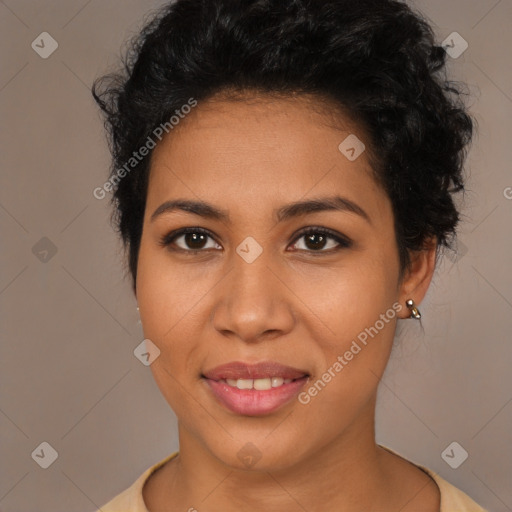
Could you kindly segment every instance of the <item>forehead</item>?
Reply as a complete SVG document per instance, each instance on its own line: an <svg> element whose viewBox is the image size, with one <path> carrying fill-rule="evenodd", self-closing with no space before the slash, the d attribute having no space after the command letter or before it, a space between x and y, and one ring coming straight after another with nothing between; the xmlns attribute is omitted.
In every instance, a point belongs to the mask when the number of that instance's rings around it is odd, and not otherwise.
<svg viewBox="0 0 512 512"><path fill-rule="evenodd" d="M362 127L328 103L310 96L280 97L259 95L240 97L234 99L218 98L198 104L155 148L152 156L148 196L149 207L156 207L162 202L175 197L201 198L225 207L262 208L265 202L284 202L312 196L339 193L381 208L386 199L384 192L374 179L368 156L369 151L365 150L353 161L339 147L346 139L358 152L364 146L369 149L369 142Z"/></svg>

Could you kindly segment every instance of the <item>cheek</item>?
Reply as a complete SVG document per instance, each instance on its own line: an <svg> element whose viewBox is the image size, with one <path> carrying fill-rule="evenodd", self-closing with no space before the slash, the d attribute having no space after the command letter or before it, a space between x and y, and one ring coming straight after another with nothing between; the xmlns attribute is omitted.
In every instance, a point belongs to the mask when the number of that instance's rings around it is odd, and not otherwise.
<svg viewBox="0 0 512 512"><path fill-rule="evenodd" d="M334 403L352 412L368 400L376 390L390 355L396 327L397 313L403 307L397 302L398 265L389 265L390 259L386 260L384 255L374 254L373 256L360 258L358 263L335 271L327 279L310 281L310 296L315 302L311 309L319 312L323 323L330 328L325 330L325 336L320 335L315 339L318 350L318 360L322 361L319 374L314 375L310 386L303 397L303 402L311 402L312 407L317 408L332 416L332 407Z"/></svg>
<svg viewBox="0 0 512 512"><path fill-rule="evenodd" d="M190 371L186 362L193 358L194 346L185 337L194 338L194 333L187 329L187 322L192 312L187 313L197 299L197 293L189 279L185 280L183 272L171 272L168 265L156 250L147 248L141 243L137 273L137 299L145 338L150 339L161 351L150 367L154 379L163 397L178 416L187 422L193 408L183 391L185 382L190 381Z"/></svg>
<svg viewBox="0 0 512 512"><path fill-rule="evenodd" d="M149 339L160 349L160 356L151 364L151 369L157 382L167 399L170 391L176 387L172 379L180 378L176 371L181 367L175 364L177 359L183 357L182 353L191 344L180 342L183 335L182 324L191 306L189 304L196 295L190 280L185 283L184 273L171 271L169 259L164 257L165 251L151 246L143 238L139 254L137 272L137 301L145 338Z"/></svg>
<svg viewBox="0 0 512 512"><path fill-rule="evenodd" d="M338 313L335 339L328 342L323 341L316 360L322 362L317 365L318 372L312 376L309 383L298 397L306 430L318 429L319 418L327 424L323 427L323 434L327 437L333 435L349 426L366 410L376 394L379 382L387 365L392 347L396 323L396 312L391 303L369 300L359 304L355 312L350 311Z"/></svg>
<svg viewBox="0 0 512 512"><path fill-rule="evenodd" d="M193 321L195 311L199 309L196 304L200 297L204 296L212 286L207 270L200 265L177 265L162 248L151 247L149 242L143 242L140 249L137 272L137 299L145 335L153 337L163 343L167 343L174 339L176 333L183 329L182 324Z"/></svg>
<svg viewBox="0 0 512 512"><path fill-rule="evenodd" d="M398 297L398 265L392 265L394 254L387 256L376 251L350 255L343 264L326 272L323 268L314 269L302 274L301 278L289 276L294 280L293 287L299 297L307 298L306 302L312 312L316 312L326 328L327 339L335 339L334 346L340 340L346 341L355 337L366 328L371 326L391 307ZM392 334L387 327L382 334L388 337ZM388 252L393 252L388 248Z"/></svg>

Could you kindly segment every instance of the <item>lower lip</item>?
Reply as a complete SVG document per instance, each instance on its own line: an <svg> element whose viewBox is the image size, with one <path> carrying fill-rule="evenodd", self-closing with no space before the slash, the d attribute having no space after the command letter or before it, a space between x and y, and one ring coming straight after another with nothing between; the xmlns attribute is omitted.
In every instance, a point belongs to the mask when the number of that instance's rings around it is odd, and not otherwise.
<svg viewBox="0 0 512 512"><path fill-rule="evenodd" d="M270 414L293 399L308 380L308 377L304 377L268 390L241 390L235 387L230 386L224 382L205 379L216 398L231 411L240 415L255 416Z"/></svg>

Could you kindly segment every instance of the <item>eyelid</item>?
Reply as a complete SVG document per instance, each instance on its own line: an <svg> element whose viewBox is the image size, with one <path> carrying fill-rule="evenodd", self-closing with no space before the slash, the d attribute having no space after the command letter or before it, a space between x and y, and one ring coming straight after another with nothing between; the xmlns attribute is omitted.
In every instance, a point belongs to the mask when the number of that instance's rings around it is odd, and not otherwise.
<svg viewBox="0 0 512 512"><path fill-rule="evenodd" d="M170 246L173 241L180 236L190 233L197 233L206 235L213 239L217 244L219 243L214 235L208 230L204 228L196 227L187 227L174 230L162 236L159 241L159 245L165 247ZM185 252L188 253L192 253L205 252L205 249L186 249L178 248L174 250Z"/></svg>
<svg viewBox="0 0 512 512"><path fill-rule="evenodd" d="M302 237L311 233L318 233L323 234L330 238L334 239L339 245L339 247L334 249L313 251L314 250L305 251L314 254L331 253L342 248L348 248L353 245L353 241L347 236L325 227L319 226L308 226L303 228L297 233L293 239L292 246Z"/></svg>
<svg viewBox="0 0 512 512"><path fill-rule="evenodd" d="M295 245L299 239L306 235L313 233L318 234L322 234L336 241L340 245L336 248L327 250L300 250L298 251L314 254L330 253L335 252L343 248L348 248L353 245L353 241L347 236L325 227L319 226L307 226L298 231L292 239L291 245ZM206 235L220 245L215 236L208 229L197 227L187 227L174 230L161 237L159 244L164 247L170 246L175 239L183 235L190 233L197 233ZM207 251L207 249L184 249L178 248L172 250L180 251L185 253L194 254Z"/></svg>

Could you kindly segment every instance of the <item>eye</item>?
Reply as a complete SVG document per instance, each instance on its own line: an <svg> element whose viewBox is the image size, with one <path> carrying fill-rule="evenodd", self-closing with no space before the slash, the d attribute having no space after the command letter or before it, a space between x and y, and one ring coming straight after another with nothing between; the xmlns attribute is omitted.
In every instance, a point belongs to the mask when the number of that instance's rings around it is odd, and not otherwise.
<svg viewBox="0 0 512 512"><path fill-rule="evenodd" d="M177 231L174 231L162 237L159 244L166 247L176 244L179 248L172 250L179 250L184 252L193 253L201 252L206 249L221 248L213 239L212 235L206 230L202 228L192 227L188 228L184 228ZM208 247L205 243L209 237L214 242L212 246ZM181 244L177 243L181 239Z"/></svg>
<svg viewBox="0 0 512 512"><path fill-rule="evenodd" d="M309 227L303 229L295 238L292 247L297 250L320 253L331 253L342 248L348 248L352 246L352 241L347 237L326 228L318 227ZM220 245L216 243L211 233L203 228L195 227L188 227L170 233L163 236L160 241L160 245L176 250L191 254L202 252L208 249L223 249ZM304 247L297 247L297 241L304 238L305 240ZM212 241L208 247L207 242L209 237ZM331 239L331 246L325 249ZM175 245L178 247L171 247Z"/></svg>
<svg viewBox="0 0 512 512"><path fill-rule="evenodd" d="M308 227L301 231L294 241L305 239L304 247L306 248L298 247L297 241L293 245L294 249L304 250L310 252L324 253L326 252L331 253L342 248L348 248L352 246L352 241L347 237L326 228L318 227ZM329 245L327 240L331 240L331 245L326 251L325 247ZM332 241L336 242L332 245Z"/></svg>

